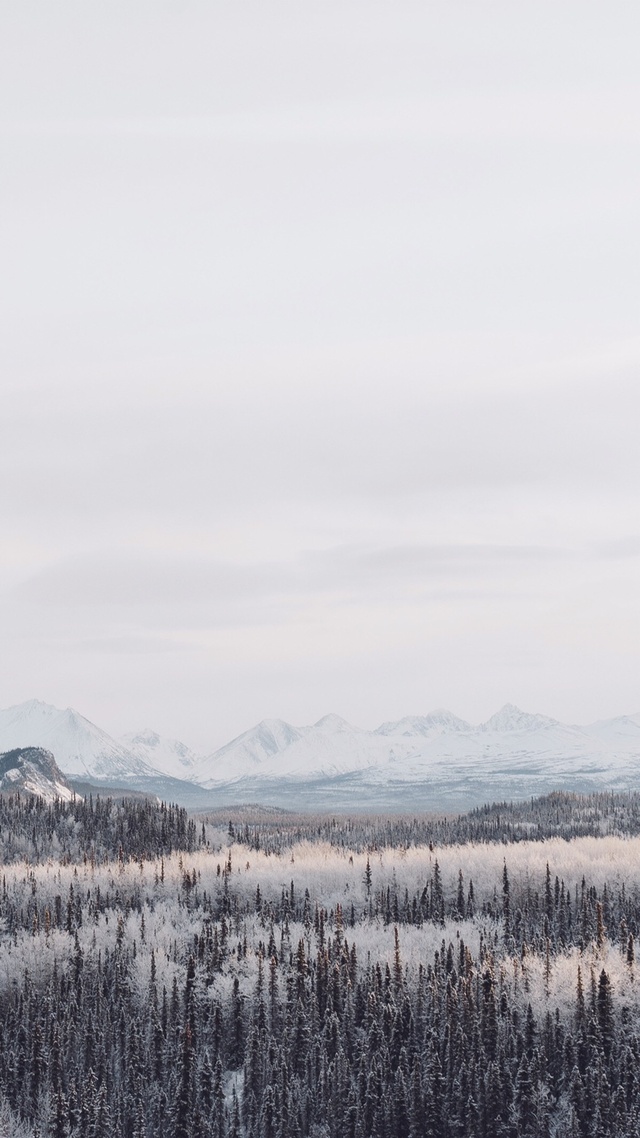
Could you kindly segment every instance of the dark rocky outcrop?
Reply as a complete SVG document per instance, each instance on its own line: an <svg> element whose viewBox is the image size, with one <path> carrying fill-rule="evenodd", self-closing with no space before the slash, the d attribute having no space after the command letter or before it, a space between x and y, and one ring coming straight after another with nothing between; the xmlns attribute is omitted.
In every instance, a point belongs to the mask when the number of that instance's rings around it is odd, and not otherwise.
<svg viewBox="0 0 640 1138"><path fill-rule="evenodd" d="M74 792L65 776L59 768L52 753L42 747L21 747L0 754L0 792L7 793L22 792L39 795L50 802L56 798L72 799Z"/></svg>

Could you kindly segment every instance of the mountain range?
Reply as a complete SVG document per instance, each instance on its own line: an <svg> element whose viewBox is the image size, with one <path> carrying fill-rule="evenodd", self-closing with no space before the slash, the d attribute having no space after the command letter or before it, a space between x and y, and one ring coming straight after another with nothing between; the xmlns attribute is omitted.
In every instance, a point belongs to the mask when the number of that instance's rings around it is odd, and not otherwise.
<svg viewBox="0 0 640 1138"><path fill-rule="evenodd" d="M600 721L586 726L567 725L547 716L527 713L509 703L481 725L473 725L444 710L384 723L373 731L355 727L336 715L327 715L311 726L297 727L278 719L266 719L211 754L198 755L178 740L165 738L149 728L115 739L72 709L60 710L35 699L0 712L0 752L22 747L46 747L67 777L87 784L135 789L195 806L249 802L312 808L391 809L461 809L488 801L516 799L553 790L634 789L640 787L640 714Z"/></svg>

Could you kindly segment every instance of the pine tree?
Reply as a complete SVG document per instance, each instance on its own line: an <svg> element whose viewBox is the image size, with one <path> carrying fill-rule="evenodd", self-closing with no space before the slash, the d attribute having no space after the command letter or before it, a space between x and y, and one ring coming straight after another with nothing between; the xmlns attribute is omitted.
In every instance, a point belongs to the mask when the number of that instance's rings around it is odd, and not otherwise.
<svg viewBox="0 0 640 1138"><path fill-rule="evenodd" d="M529 1058L524 1054L518 1068L515 1089L514 1114L514 1122L517 1128L518 1138L539 1138L535 1129L535 1123L533 1089L529 1072Z"/></svg>
<svg viewBox="0 0 640 1138"><path fill-rule="evenodd" d="M504 931L505 938L509 936L511 932L510 894L510 887L506 862L505 859L503 867L503 879L502 883L503 899L503 909Z"/></svg>
<svg viewBox="0 0 640 1138"><path fill-rule="evenodd" d="M597 1011L599 1030L605 1056L608 1060L611 1055L614 1039L614 1016L611 983L608 975L603 968L599 976L597 1003Z"/></svg>
<svg viewBox="0 0 640 1138"><path fill-rule="evenodd" d="M186 1021L182 1036L182 1046L180 1080L178 1090L178 1095L175 1107L174 1138L192 1138L193 1106L193 1087L194 1047L190 1024Z"/></svg>
<svg viewBox="0 0 640 1138"><path fill-rule="evenodd" d="M444 925L445 910L444 899L441 876L437 858L434 863L432 886L433 884L433 893L432 916L434 921L439 924Z"/></svg>
<svg viewBox="0 0 640 1138"><path fill-rule="evenodd" d="M208 1133L211 1138L224 1138L225 1132L225 1099L223 1081L223 1071L220 1057L218 1057L214 1073L213 1084L213 1108L211 1124Z"/></svg>

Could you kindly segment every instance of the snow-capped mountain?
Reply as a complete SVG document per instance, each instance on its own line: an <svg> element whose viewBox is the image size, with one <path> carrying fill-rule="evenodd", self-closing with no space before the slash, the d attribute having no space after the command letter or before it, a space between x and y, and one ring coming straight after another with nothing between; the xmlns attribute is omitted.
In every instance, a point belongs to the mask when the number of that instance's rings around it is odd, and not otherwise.
<svg viewBox="0 0 640 1138"><path fill-rule="evenodd" d="M524 712L514 705L507 703L484 723L480 725L480 730L484 732L523 732L528 733L560 726L558 721L542 715Z"/></svg>
<svg viewBox="0 0 640 1138"><path fill-rule="evenodd" d="M584 729L591 735L601 739L606 743L617 747L626 745L631 747L640 746L640 714L633 716L622 716L597 722Z"/></svg>
<svg viewBox="0 0 640 1138"><path fill-rule="evenodd" d="M189 780L193 778L193 771L199 760L199 756L178 740L165 738L149 728L142 731L130 733L121 737L118 742L131 754L135 756L150 768L172 778Z"/></svg>
<svg viewBox="0 0 640 1138"><path fill-rule="evenodd" d="M296 728L279 719L268 719L261 722L215 752L215 756L204 757L193 767L192 776L195 781L205 784L212 777L212 768L216 771L227 772L227 778L234 779L256 771L261 771L270 766L272 760L304 737L309 728Z"/></svg>
<svg viewBox="0 0 640 1138"><path fill-rule="evenodd" d="M386 735L423 736L429 736L435 733L444 734L453 731L468 731L472 729L470 724L444 709L439 709L424 716L408 716L396 722L390 722L384 723L376 729L376 734Z"/></svg>
<svg viewBox="0 0 640 1138"><path fill-rule="evenodd" d="M233 800L304 802L343 805L386 804L397 808L459 806L504 798L516 798L561 788L579 790L640 787L640 717L623 717L585 727L569 726L544 715L527 713L508 703L483 724L473 726L442 708L425 716L409 716L368 731L353 727L337 716L326 716L311 727L297 728L277 720L277 736L267 720L198 763L191 775L206 788Z"/></svg>
<svg viewBox="0 0 640 1138"><path fill-rule="evenodd" d="M32 700L0 711L0 751L7 751L15 748L37 746L52 752L58 765L66 775L104 779L130 780L139 776L150 776L157 773L144 761L71 708L62 710L37 700Z"/></svg>
<svg viewBox="0 0 640 1138"><path fill-rule="evenodd" d="M39 747L15 748L0 755L0 792L7 793L19 792L37 795L48 801L53 801L57 798L69 801L73 796L73 790L58 767L51 752Z"/></svg>
<svg viewBox="0 0 640 1138"><path fill-rule="evenodd" d="M253 778L320 779L366 769L379 759L386 746L380 746L373 733L353 727L338 715L327 715L310 727L295 727L280 720L266 720L209 756L201 760L193 770L192 777L206 787L211 788L222 782Z"/></svg>

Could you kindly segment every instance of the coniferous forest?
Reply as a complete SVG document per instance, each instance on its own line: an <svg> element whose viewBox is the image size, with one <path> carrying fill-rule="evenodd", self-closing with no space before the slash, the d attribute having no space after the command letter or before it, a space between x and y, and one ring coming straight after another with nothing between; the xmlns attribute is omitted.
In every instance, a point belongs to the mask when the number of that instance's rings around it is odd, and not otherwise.
<svg viewBox="0 0 640 1138"><path fill-rule="evenodd" d="M633 1138L640 1135L640 969L635 960L640 925L640 798L607 794L588 797L558 795L513 806L503 803L457 818L316 817L242 808L235 813L191 816L178 807L100 798L53 804L16 794L0 798L0 1134L62 1138L541 1138Z"/></svg>

